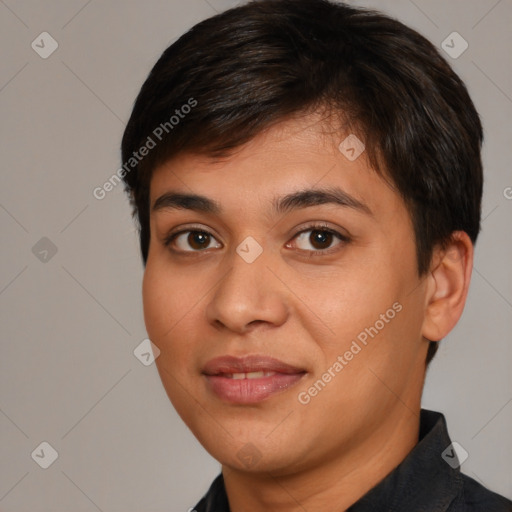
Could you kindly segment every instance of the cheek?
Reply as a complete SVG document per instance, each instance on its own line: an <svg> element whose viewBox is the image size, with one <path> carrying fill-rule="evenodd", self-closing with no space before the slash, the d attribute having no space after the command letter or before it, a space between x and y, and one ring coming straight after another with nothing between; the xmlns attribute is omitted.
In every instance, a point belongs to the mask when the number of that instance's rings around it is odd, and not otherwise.
<svg viewBox="0 0 512 512"><path fill-rule="evenodd" d="M158 274L149 262L149 260L144 273L142 289L144 317L147 332L152 340L158 345L157 341L164 331L164 326L166 317L165 313L168 308L169 296L165 293L166 287L165 279L157 279Z"/></svg>
<svg viewBox="0 0 512 512"><path fill-rule="evenodd" d="M178 328L181 320L191 308L183 291L184 279L179 277L178 273L171 274L164 269L159 268L148 261L144 275L142 288L144 317L147 331L151 339L162 349Z"/></svg>
<svg viewBox="0 0 512 512"><path fill-rule="evenodd" d="M314 293L308 294L313 303L308 304L329 327L326 336L318 336L316 340L327 368L335 362L338 355L342 355L351 350L358 355L348 354L353 371L371 364L381 368L393 378L394 370L411 363L420 347L421 316L421 289L417 289L419 295L410 293L411 287L418 284L415 278L415 266L411 266L392 264L391 258L386 258L368 260L364 265L352 266L350 272L340 272L322 286L314 287ZM310 279L304 286L304 291L308 288L312 290L312 283Z"/></svg>
<svg viewBox="0 0 512 512"><path fill-rule="evenodd" d="M382 275L367 265L362 273L356 269L349 273L340 273L331 277L328 283L308 295L314 303L314 308L320 318L324 319L331 331L328 339L339 346L340 342L351 340L366 328L374 325L381 315L391 308L398 296L398 290L394 283L389 280L389 275ZM311 291L311 280L304 285Z"/></svg>
<svg viewBox="0 0 512 512"><path fill-rule="evenodd" d="M194 361L200 347L194 345L191 335L197 328L197 318L193 317L200 312L198 300L203 294L199 292L200 284L191 287L190 278L182 272L171 271L148 261L143 280L143 301L146 329L150 339L160 348L160 354L155 362L164 388L172 404L182 419L194 432L198 430L194 423L207 424L211 419L205 418L203 411L196 400L191 400L191 396L198 396L195 388L197 377ZM190 289L195 293L184 293Z"/></svg>
<svg viewBox="0 0 512 512"><path fill-rule="evenodd" d="M191 369L190 362L194 360L194 355L199 348L193 339L198 339L197 332L204 321L204 303L207 288L203 281L199 282L196 276L190 272L178 271L153 264L148 262L144 275L142 288L144 317L147 332L150 338L161 351L157 363L162 364L174 375L182 375Z"/></svg>

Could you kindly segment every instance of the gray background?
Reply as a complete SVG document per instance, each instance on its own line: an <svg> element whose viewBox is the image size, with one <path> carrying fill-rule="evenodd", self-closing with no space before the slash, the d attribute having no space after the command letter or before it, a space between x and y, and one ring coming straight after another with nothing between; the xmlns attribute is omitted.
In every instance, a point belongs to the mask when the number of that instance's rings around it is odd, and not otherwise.
<svg viewBox="0 0 512 512"><path fill-rule="evenodd" d="M119 142L135 96L155 61L171 42L193 24L237 3L224 0L85 1L0 0L1 67L0 72L0 140L2 160L0 215L3 243L0 294L2 329L0 367L0 509L4 511L185 511L195 504L219 470L219 464L206 453L177 416L163 391L155 366L144 366L132 352L146 336L142 315L141 292L142 267L135 230L121 185L99 202L91 193L120 167ZM458 59L446 57L466 82L485 124L486 140L484 151L486 179L483 206L483 229L477 246L472 285L463 319L442 344L428 376L422 406L445 412L451 437L470 453L461 470L492 489L512 498L512 418L511 345L512 313L511 159L512 77L510 72L512 0L384 0L351 3L380 8L420 31L439 47L448 35L457 30L470 45ZM41 469L30 455L45 440L60 454L48 469ZM43 60L30 45L45 30L60 44L51 56ZM38 242L46 236L58 250L53 256L47 241Z"/></svg>

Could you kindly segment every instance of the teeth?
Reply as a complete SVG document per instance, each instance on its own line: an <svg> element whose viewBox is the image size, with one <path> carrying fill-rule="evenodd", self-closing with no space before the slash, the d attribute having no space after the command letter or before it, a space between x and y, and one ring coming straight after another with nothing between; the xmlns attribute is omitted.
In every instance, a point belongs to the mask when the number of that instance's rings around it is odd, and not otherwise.
<svg viewBox="0 0 512 512"><path fill-rule="evenodd" d="M267 371L257 371L253 372L243 373L223 374L226 378L230 378L235 380L246 379L256 379L270 376L275 374L277 372Z"/></svg>

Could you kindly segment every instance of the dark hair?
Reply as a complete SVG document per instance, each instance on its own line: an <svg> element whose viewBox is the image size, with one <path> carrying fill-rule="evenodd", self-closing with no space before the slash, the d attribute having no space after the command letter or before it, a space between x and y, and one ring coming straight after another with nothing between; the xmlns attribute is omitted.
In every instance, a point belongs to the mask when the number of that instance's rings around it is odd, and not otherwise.
<svg viewBox="0 0 512 512"><path fill-rule="evenodd" d="M479 232L483 178L480 153L483 135L480 120L463 82L429 41L412 29L381 13L325 0L259 0L224 12L199 23L166 49L151 71L137 98L122 140L123 178L139 223L142 256L145 265L149 248L149 186L153 168L183 151L218 156L226 155L272 125L293 115L318 111L335 114L365 143L367 156L375 171L389 179L406 203L414 228L419 276L428 272L433 249L437 244L444 246L454 230L466 231L474 244ZM427 365L437 351L438 343L431 341L427 357Z"/></svg>

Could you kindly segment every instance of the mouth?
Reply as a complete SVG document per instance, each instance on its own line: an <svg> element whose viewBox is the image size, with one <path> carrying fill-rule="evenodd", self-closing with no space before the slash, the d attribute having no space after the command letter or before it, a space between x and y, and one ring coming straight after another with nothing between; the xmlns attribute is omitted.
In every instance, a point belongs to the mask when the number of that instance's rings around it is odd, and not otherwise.
<svg viewBox="0 0 512 512"><path fill-rule="evenodd" d="M243 357L225 356L213 359L205 365L202 372L205 377L209 391L225 402L236 404L253 404L269 398L290 388L300 381L307 373L305 369L290 365L279 360L265 356L257 355L251 355Z"/></svg>
<svg viewBox="0 0 512 512"><path fill-rule="evenodd" d="M231 373L221 373L216 376L222 376L226 378L237 380L246 379L260 379L264 377L268 377L276 374L278 372L266 371L251 371L253 372Z"/></svg>

